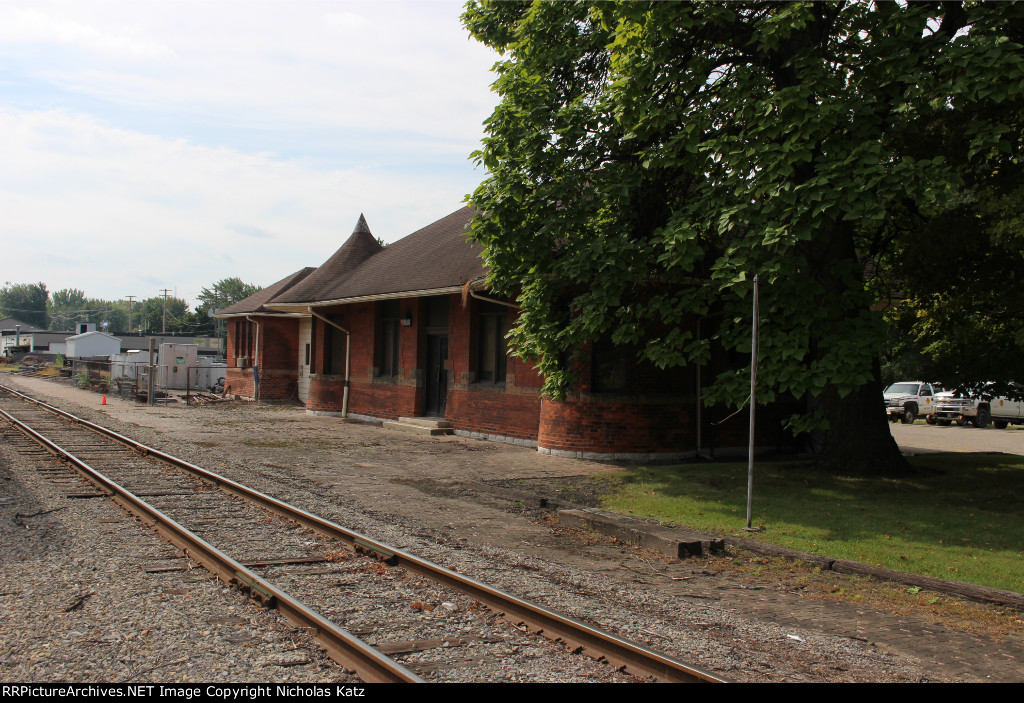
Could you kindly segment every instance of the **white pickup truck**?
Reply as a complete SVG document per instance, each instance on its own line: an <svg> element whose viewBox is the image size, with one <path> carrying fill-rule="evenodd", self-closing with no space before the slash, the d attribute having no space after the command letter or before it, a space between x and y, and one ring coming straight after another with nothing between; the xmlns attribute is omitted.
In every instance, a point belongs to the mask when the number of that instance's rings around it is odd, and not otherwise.
<svg viewBox="0 0 1024 703"><path fill-rule="evenodd" d="M1003 429L1012 424L1024 424L1024 402L1004 397L970 397L958 397L952 392L942 392L935 396L935 413L927 419L930 424L948 425L955 421L959 425L973 424L974 428L985 428L990 420L997 429ZM1018 384L1012 384L1019 393L1023 390Z"/></svg>
<svg viewBox="0 0 1024 703"><path fill-rule="evenodd" d="M883 394L887 414L891 422L898 420L904 424L911 424L919 416L925 417L929 422L935 410L935 395L939 388L933 388L931 383L919 382L901 382L895 383L886 388Z"/></svg>

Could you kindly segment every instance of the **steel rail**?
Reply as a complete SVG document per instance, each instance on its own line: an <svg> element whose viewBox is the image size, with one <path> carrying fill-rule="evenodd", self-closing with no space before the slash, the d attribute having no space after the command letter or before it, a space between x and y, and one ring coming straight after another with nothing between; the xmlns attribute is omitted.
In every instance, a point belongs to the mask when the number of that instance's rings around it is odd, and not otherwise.
<svg viewBox="0 0 1024 703"><path fill-rule="evenodd" d="M340 627L204 540L80 459L0 408L0 414L17 428L47 449L70 463L89 480L109 494L112 499L130 513L138 517L192 560L197 562L224 582L238 586L266 606L275 608L292 623L310 632L334 660L353 671L366 683L425 683L424 679Z"/></svg>
<svg viewBox="0 0 1024 703"><path fill-rule="evenodd" d="M564 645L572 650L603 661L638 676L650 676L664 682L685 683L709 682L726 683L727 679L689 665L642 645L627 640L578 620L525 600L454 571L380 542L207 470L78 417L14 390L0 386L6 390L155 458L182 469L226 491L252 501L325 535L346 542L355 550L372 553L394 565L401 565L407 569L437 582L446 584L471 596L512 622L524 624L532 630Z"/></svg>

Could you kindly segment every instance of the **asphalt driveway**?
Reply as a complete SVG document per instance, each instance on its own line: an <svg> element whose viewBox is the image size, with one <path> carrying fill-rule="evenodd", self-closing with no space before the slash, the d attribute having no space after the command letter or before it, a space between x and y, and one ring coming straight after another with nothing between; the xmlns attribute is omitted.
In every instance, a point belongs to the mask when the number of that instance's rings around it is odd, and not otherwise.
<svg viewBox="0 0 1024 703"><path fill-rule="evenodd" d="M969 426L952 425L948 426L928 425L922 419L911 425L890 424L892 434L903 452L909 454L948 452L989 453L993 452L1024 455L1024 426L1011 426L1002 430L991 427L980 429Z"/></svg>

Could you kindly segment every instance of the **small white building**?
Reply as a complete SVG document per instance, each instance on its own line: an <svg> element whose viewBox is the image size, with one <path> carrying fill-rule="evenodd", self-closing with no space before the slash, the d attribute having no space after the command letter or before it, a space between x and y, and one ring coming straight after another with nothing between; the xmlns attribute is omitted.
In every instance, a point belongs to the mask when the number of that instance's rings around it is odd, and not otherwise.
<svg viewBox="0 0 1024 703"><path fill-rule="evenodd" d="M121 340L103 332L92 331L72 336L66 338L66 358L79 358L103 356L108 357L119 354L121 350Z"/></svg>

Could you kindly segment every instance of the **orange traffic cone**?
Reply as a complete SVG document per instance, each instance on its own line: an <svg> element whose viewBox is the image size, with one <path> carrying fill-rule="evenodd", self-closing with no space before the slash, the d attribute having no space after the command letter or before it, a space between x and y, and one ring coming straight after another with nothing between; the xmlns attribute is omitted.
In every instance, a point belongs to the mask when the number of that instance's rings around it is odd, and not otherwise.
<svg viewBox="0 0 1024 703"><path fill-rule="evenodd" d="M106 406L107 402L105 393L102 397L102 401L101 404Z"/></svg>

